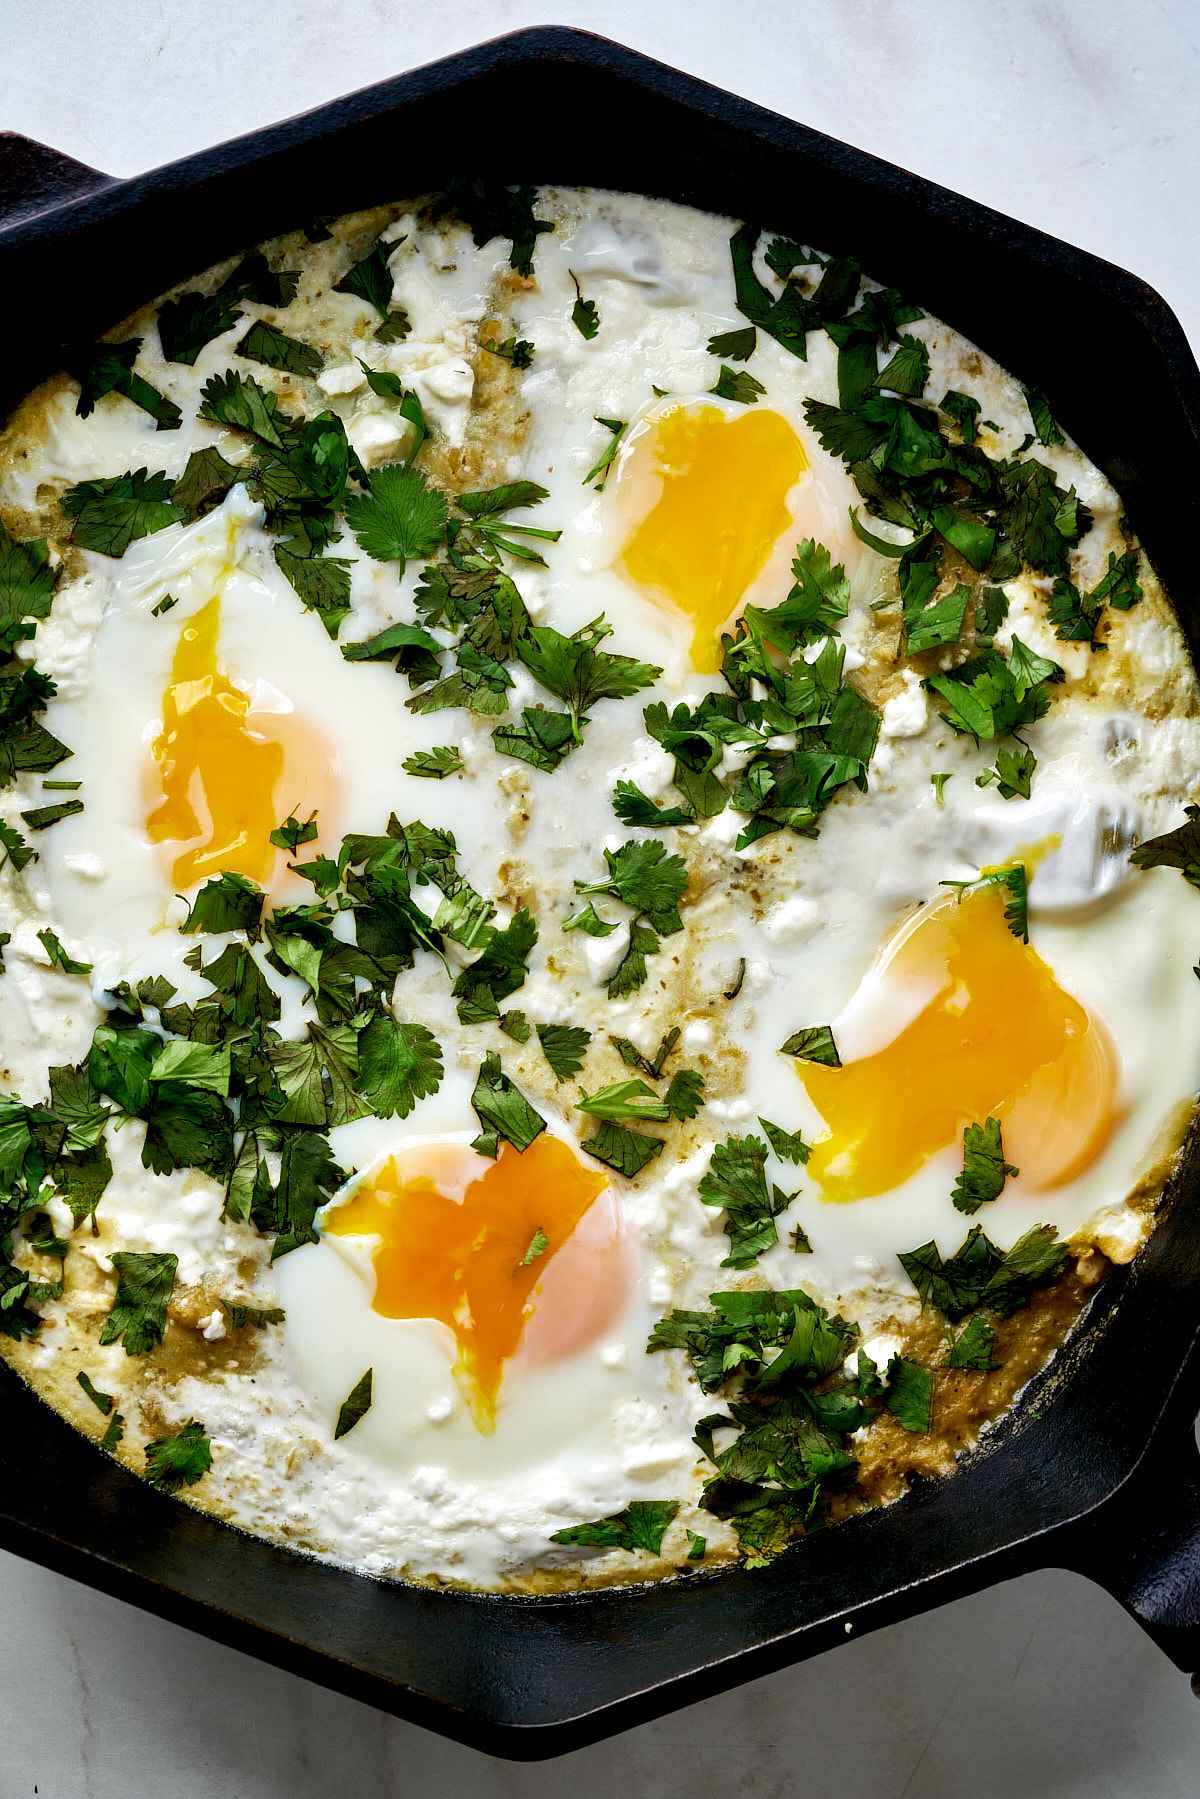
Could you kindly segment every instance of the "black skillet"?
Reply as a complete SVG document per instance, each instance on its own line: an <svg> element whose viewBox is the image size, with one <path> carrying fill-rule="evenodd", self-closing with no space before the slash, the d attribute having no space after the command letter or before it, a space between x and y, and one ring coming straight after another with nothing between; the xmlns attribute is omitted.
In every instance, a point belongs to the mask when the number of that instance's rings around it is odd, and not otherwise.
<svg viewBox="0 0 1200 1799"><path fill-rule="evenodd" d="M0 1545L297 1673L498 1755L533 1759L568 1750L999 1580L1053 1564L1088 1574L1116 1597L1185 1673L1200 1671L1200 1464L1193 1423L1200 1401L1200 1161L1193 1145L1148 1247L1133 1267L1110 1278L1051 1370L953 1480L921 1486L896 1505L802 1541L764 1571L528 1602L387 1586L291 1555L170 1502L98 1453L6 1371L0 1379ZM456 172L640 191L767 223L827 249L860 251L868 267L1052 396L1056 414L1113 482L1176 603L1194 653L1200 624L1194 569L1200 533L1200 377L1179 324L1158 295L1130 274L905 172L592 35L540 27L497 40L144 176L118 182L16 135L0 139L0 406L59 365L66 341L108 326L167 286L248 245L315 218L437 187Z"/></svg>

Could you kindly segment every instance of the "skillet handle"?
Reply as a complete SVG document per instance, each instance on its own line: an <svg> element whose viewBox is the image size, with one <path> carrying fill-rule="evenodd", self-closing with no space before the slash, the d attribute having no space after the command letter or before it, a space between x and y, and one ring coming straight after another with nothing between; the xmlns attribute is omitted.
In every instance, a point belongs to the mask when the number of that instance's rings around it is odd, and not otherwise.
<svg viewBox="0 0 1200 1799"><path fill-rule="evenodd" d="M0 132L0 233L7 227L52 211L111 185L113 178L47 146L14 132Z"/></svg>
<svg viewBox="0 0 1200 1799"><path fill-rule="evenodd" d="M1068 1563L1106 1589L1141 1626L1177 1667L1192 1677L1192 1690L1200 1699L1200 1451L1190 1410L1185 1418L1175 1417L1169 1429L1159 1434L1123 1488L1084 1525Z"/></svg>

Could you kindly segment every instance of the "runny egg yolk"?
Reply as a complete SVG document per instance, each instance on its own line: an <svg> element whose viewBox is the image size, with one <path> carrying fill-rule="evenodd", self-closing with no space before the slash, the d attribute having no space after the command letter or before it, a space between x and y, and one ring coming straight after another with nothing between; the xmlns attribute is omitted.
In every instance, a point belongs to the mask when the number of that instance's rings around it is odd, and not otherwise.
<svg viewBox="0 0 1200 1799"><path fill-rule="evenodd" d="M658 497L626 541L621 560L626 575L650 596L675 608L693 623L692 662L699 672L712 673L721 665L720 637L791 519L786 496L808 465L803 446L788 421L774 411L754 407L731 417L717 406L672 407L634 440L620 473L618 488L638 489L649 471L661 481Z"/></svg>
<svg viewBox="0 0 1200 1799"><path fill-rule="evenodd" d="M538 1303L534 1289L552 1286L555 1257L570 1262L573 1234L585 1235L589 1210L608 1184L604 1176L584 1166L566 1143L545 1133L522 1152L503 1144L495 1161L455 1196L455 1164L463 1159L458 1145L426 1146L400 1159L393 1157L325 1217L324 1233L340 1236L375 1235L373 1309L387 1318L436 1319L452 1330L458 1350L454 1370L480 1432L492 1432L504 1365L518 1350ZM544 1335L541 1360L563 1355L600 1332L624 1300L623 1246L613 1228L595 1233L571 1271L574 1278L555 1286L554 1308L566 1314L572 1328Z"/></svg>
<svg viewBox="0 0 1200 1799"><path fill-rule="evenodd" d="M868 978L878 1005L898 1008L909 1021L882 1049L836 1068L798 1061L796 1070L829 1131L814 1147L808 1166L825 1200L847 1201L892 1191L916 1172L930 1156L960 1141L964 1125L994 1116L1001 1121L1005 1158L1019 1168L1022 1186L1038 1190L1066 1182L1096 1159L1112 1131L1117 1113L1117 1058L1104 1024L1061 987L1046 962L1007 928L1001 891L989 886L959 899L950 895L926 908L898 931Z"/></svg>
<svg viewBox="0 0 1200 1799"><path fill-rule="evenodd" d="M288 711L267 710L218 668L221 601L219 593L182 626L163 703L163 730L152 745L153 770L161 796L146 820L150 841L181 846L171 868L175 885L183 890L210 876L229 870L263 883L270 882L278 854L269 837L290 810L300 817L321 807L331 788L330 757L323 743Z"/></svg>

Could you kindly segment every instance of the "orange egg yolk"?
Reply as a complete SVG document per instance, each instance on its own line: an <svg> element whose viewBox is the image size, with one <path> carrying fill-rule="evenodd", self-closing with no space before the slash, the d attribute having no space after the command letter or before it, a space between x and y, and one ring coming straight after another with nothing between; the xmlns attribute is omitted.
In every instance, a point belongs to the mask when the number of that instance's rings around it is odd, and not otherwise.
<svg viewBox="0 0 1200 1799"><path fill-rule="evenodd" d="M289 812L301 817L321 808L331 789L331 759L324 743L290 713L263 710L217 666L221 600L218 594L182 626L163 703L163 730L152 746L153 772L161 797L146 819L150 841L176 847L171 873L177 888L184 889L222 871L236 872L260 883L270 882L279 854L269 837Z"/></svg>
<svg viewBox="0 0 1200 1799"><path fill-rule="evenodd" d="M637 490L648 469L660 480L658 497L627 540L620 562L629 578L650 595L680 612L693 624L692 662L699 672L715 672L721 664L720 635L738 609L749 586L761 572L775 544L792 522L786 497L808 464L803 446L789 423L776 412L753 407L731 417L718 407L674 407L659 417L646 433L633 441L617 486Z"/></svg>
<svg viewBox="0 0 1200 1799"><path fill-rule="evenodd" d="M575 1232L585 1235L587 1213L607 1185L605 1176L584 1166L565 1143L545 1133L521 1153L506 1143L481 1176L467 1184L460 1200L439 1190L436 1145L420 1169L409 1156L403 1169L391 1158L324 1220L326 1235L376 1235L374 1310L386 1317L439 1320L453 1332L458 1353L454 1369L480 1431L491 1432L505 1363L518 1349L535 1309L535 1289L552 1286L556 1257L568 1261ZM614 1230L602 1231L575 1262L569 1293L559 1282L554 1307L566 1315L570 1329L549 1335L540 1352L547 1358L567 1353L600 1332L623 1301L622 1245ZM453 1169L448 1163L442 1185L453 1186Z"/></svg>
<svg viewBox="0 0 1200 1799"><path fill-rule="evenodd" d="M898 1005L910 1021L883 1049L837 1068L797 1061L797 1072L829 1131L815 1146L808 1166L825 1200L848 1201L893 1190L919 1169L930 1156L960 1141L964 1125L994 1116L1000 1120L1006 1159L1020 1169L1022 1186L1037 1190L1061 1184L1085 1168L1101 1151L1116 1121L1118 1076L1115 1051L1104 1024L1061 988L1047 963L1008 929L1001 893L994 887L936 901L901 928L882 954L876 968L881 1004Z"/></svg>

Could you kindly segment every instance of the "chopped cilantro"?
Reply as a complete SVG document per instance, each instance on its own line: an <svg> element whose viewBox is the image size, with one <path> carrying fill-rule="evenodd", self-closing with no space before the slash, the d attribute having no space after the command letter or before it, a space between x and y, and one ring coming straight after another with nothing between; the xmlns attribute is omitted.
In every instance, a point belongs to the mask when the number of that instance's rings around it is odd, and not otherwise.
<svg viewBox="0 0 1200 1799"><path fill-rule="evenodd" d="M422 471L407 464L390 464L369 473L367 494L349 496L345 507L347 521L362 548L376 560L398 562L402 570L407 558L424 558L433 554L445 529L448 515L445 497L435 488L429 486Z"/></svg>
<svg viewBox="0 0 1200 1799"><path fill-rule="evenodd" d="M168 1492L176 1492L180 1487L198 1482L212 1467L212 1452L210 1440L199 1422L191 1420L179 1432L151 1440L146 1446L146 1478L152 1484Z"/></svg>
<svg viewBox="0 0 1200 1799"><path fill-rule="evenodd" d="M842 1066L830 1026L813 1026L799 1029L790 1036L781 1047L781 1053L831 1067Z"/></svg>
<svg viewBox="0 0 1200 1799"><path fill-rule="evenodd" d="M373 1369L369 1368L360 1378L340 1406L333 1434L336 1442L356 1426L372 1405L373 1393Z"/></svg>
<svg viewBox="0 0 1200 1799"><path fill-rule="evenodd" d="M757 343L757 331L756 326L751 325L712 336L708 341L707 348L709 353L723 359L727 357L732 361L747 361L754 351Z"/></svg>
<svg viewBox="0 0 1200 1799"><path fill-rule="evenodd" d="M61 499L63 510L74 522L70 539L79 547L119 559L133 541L186 520L184 508L173 501L173 482L164 474L141 469L118 476L83 481L66 490Z"/></svg>
<svg viewBox="0 0 1200 1799"><path fill-rule="evenodd" d="M262 891L244 876L228 871L206 881L199 889L180 928L183 933L219 933L233 931L243 932L253 940L259 936L264 895Z"/></svg>
<svg viewBox="0 0 1200 1799"><path fill-rule="evenodd" d="M709 1167L699 1184L699 1196L705 1204L725 1209L724 1229L731 1247L721 1266L741 1269L752 1266L757 1257L779 1240L775 1218L790 1203L791 1195L785 1195L776 1187L768 1187L764 1171L768 1148L762 1140L753 1136L742 1138L732 1137L714 1147Z"/></svg>
<svg viewBox="0 0 1200 1799"><path fill-rule="evenodd" d="M93 965L76 960L69 955L55 933L48 927L44 927L36 933L50 961L51 966L68 975L81 975L91 973Z"/></svg>
<svg viewBox="0 0 1200 1799"><path fill-rule="evenodd" d="M549 1244L549 1238L539 1225L535 1230L526 1249L521 1258L518 1266L523 1268L530 1266L543 1255Z"/></svg>
<svg viewBox="0 0 1200 1799"><path fill-rule="evenodd" d="M931 1429L933 1382L931 1373L917 1362L896 1355L887 1370L886 1404L889 1411L904 1429L915 1434L925 1434Z"/></svg>
<svg viewBox="0 0 1200 1799"><path fill-rule="evenodd" d="M122 1343L128 1355L143 1355L162 1342L166 1327L167 1309L178 1269L178 1258L172 1253L117 1251L110 1257L118 1278L113 1305L100 1334L100 1344Z"/></svg>
<svg viewBox="0 0 1200 1799"><path fill-rule="evenodd" d="M663 1139L632 1130L610 1119L605 1119L599 1125L595 1133L581 1144L584 1150L629 1180L635 1178L647 1164L662 1152L664 1145Z"/></svg>
<svg viewBox="0 0 1200 1799"><path fill-rule="evenodd" d="M558 1082L575 1074L582 1065L586 1049L592 1034L586 1028L557 1024L538 1024L537 1031L540 1046Z"/></svg>
<svg viewBox="0 0 1200 1799"><path fill-rule="evenodd" d="M553 222L536 217L537 192L533 186L508 187L480 178L459 178L450 184L441 200L441 207L462 219L470 227L476 247L482 247L497 236L511 241L510 264L519 274L531 275L536 240L539 235L554 230Z"/></svg>
<svg viewBox="0 0 1200 1799"><path fill-rule="evenodd" d="M1063 433L1053 417L1048 402L1039 390L1026 386L1023 391L1038 442L1045 447L1064 444L1065 440Z"/></svg>
<svg viewBox="0 0 1200 1799"><path fill-rule="evenodd" d="M120 344L100 343L93 347L75 369L80 386L76 409L78 416L87 417L92 413L98 400L113 392L121 395L154 418L159 431L179 429L182 416L180 408L134 371L134 365L141 347L142 339L132 339Z"/></svg>
<svg viewBox="0 0 1200 1799"><path fill-rule="evenodd" d="M799 1131L790 1132L760 1116L759 1122L762 1127L772 1151L783 1160L798 1164L806 1163L810 1154L810 1148Z"/></svg>
<svg viewBox="0 0 1200 1799"><path fill-rule="evenodd" d="M597 414L594 420L612 434L608 443L597 460L583 477L583 485L588 486L595 485L602 490L606 482L609 470L617 454L618 449L627 427L626 421L601 417Z"/></svg>
<svg viewBox="0 0 1200 1799"><path fill-rule="evenodd" d="M406 773L417 777L441 780L462 770L464 766L460 751L452 746L438 746L427 750L415 752L403 760L402 766Z"/></svg>
<svg viewBox="0 0 1200 1799"><path fill-rule="evenodd" d="M1179 869L1190 884L1200 889L1200 805L1188 804L1184 806L1185 820L1184 824L1136 846L1130 853L1130 863L1142 869L1169 867Z"/></svg>
<svg viewBox="0 0 1200 1799"><path fill-rule="evenodd" d="M765 385L746 370L735 370L723 364L715 384L709 391L717 397L744 405L754 405L766 390Z"/></svg>
<svg viewBox="0 0 1200 1799"><path fill-rule="evenodd" d="M440 1086L444 1073L440 1047L430 1031L420 1024L400 1022L389 1013L378 1014L362 1031L358 1044L357 1089L374 1114L380 1117L407 1117L419 1099L432 1095Z"/></svg>
<svg viewBox="0 0 1200 1799"><path fill-rule="evenodd" d="M995 785L1001 797L1007 800L1019 797L1026 799L1030 798L1032 778L1038 762L1033 751L1025 745L1015 749L1002 747L998 750L995 767L984 771L976 777L976 785L980 787Z"/></svg>
<svg viewBox="0 0 1200 1799"><path fill-rule="evenodd" d="M1001 1365L993 1359L995 1340L995 1328L983 1313L975 1313L967 1322L950 1347L946 1363L949 1368L987 1372Z"/></svg>
<svg viewBox="0 0 1200 1799"><path fill-rule="evenodd" d="M499 1057L488 1053L481 1063L471 1102L482 1126L485 1139L502 1137L520 1151L526 1149L546 1128L545 1122L501 1069ZM494 1149L480 1152L495 1154Z"/></svg>
<svg viewBox="0 0 1200 1799"><path fill-rule="evenodd" d="M622 1511L592 1522L564 1528L552 1534L551 1542L577 1546L645 1552L654 1556L660 1555L665 1532L679 1510L678 1501L634 1500Z"/></svg>
<svg viewBox="0 0 1200 1799"><path fill-rule="evenodd" d="M97 1389L92 1382L86 1371L80 1370L77 1374L77 1381L88 1398L92 1403L104 1416L108 1416L113 1410L114 1402L113 1396Z"/></svg>
<svg viewBox="0 0 1200 1799"><path fill-rule="evenodd" d="M585 340L593 340L598 334L600 321L598 311L594 300L584 300L578 279L573 272L570 272L576 295L576 299L571 312L572 322Z"/></svg>
<svg viewBox="0 0 1200 1799"><path fill-rule="evenodd" d="M246 359L258 362L277 370L308 377L315 376L323 365L323 357L319 351L262 320L256 320L235 346L235 352Z"/></svg>
<svg viewBox="0 0 1200 1799"><path fill-rule="evenodd" d="M969 1123L965 1126L963 1138L963 1167L952 1192L952 1199L956 1210L971 1215L982 1205L998 1198L1007 1177L1017 1175L1019 1170L1004 1160L1000 1119L989 1116L982 1125Z"/></svg>

